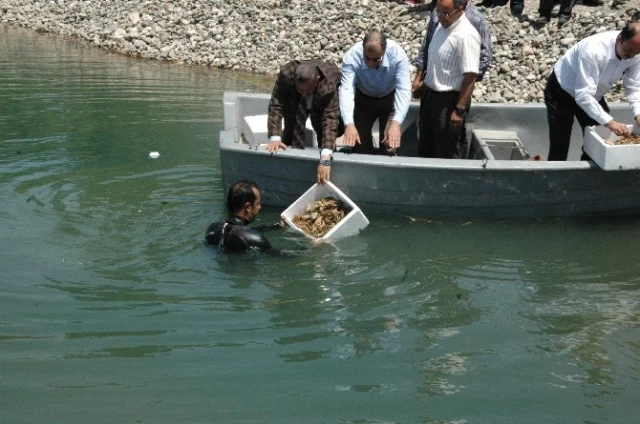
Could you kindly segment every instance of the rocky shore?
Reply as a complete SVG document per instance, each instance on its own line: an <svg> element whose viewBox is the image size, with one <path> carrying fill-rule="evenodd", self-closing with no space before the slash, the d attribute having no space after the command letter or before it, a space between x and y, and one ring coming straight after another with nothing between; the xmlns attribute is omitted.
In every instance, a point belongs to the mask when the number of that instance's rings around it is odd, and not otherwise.
<svg viewBox="0 0 640 424"><path fill-rule="evenodd" d="M339 64L345 51L370 29L380 28L403 46L412 61L416 57L425 33L429 15L425 5L408 6L403 3L375 0L235 0L0 0L0 22L23 26L39 31L81 38L100 47L139 57L270 74L276 74L282 64L291 59L325 58ZM599 7L575 6L571 22L559 28L554 18L550 24L538 29L531 24L537 17L538 1L527 0L524 14L518 18L511 15L508 5L488 7L480 6L491 26L494 47L492 65L484 80L476 85L473 95L475 101L502 103L542 101L544 85L554 63L563 52L578 40L601 31L620 29L640 7L640 0L629 0L614 9L610 1ZM611 101L624 99L619 85L607 98Z"/></svg>

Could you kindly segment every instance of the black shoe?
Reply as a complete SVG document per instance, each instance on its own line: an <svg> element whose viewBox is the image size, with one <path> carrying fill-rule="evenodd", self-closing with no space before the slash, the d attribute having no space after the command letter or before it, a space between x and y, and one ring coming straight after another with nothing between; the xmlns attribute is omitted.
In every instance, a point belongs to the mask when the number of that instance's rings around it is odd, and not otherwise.
<svg viewBox="0 0 640 424"><path fill-rule="evenodd" d="M560 15L557 25L559 27L563 26L568 23L571 17L569 16L571 15Z"/></svg>
<svg viewBox="0 0 640 424"><path fill-rule="evenodd" d="M550 21L550 17L543 15L542 15L532 24L537 28L541 28L548 24Z"/></svg>
<svg viewBox="0 0 640 424"><path fill-rule="evenodd" d="M515 4L512 3L511 8L511 14L516 17L521 16L524 10L524 4L517 3Z"/></svg>
<svg viewBox="0 0 640 424"><path fill-rule="evenodd" d="M613 9L617 9L624 5L627 1L628 0L614 0L611 5L610 7Z"/></svg>

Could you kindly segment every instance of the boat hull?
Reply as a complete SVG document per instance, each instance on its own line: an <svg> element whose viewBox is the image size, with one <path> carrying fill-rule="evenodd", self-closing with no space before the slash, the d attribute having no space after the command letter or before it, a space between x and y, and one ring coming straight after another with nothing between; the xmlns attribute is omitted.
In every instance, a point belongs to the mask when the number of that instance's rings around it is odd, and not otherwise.
<svg viewBox="0 0 640 424"><path fill-rule="evenodd" d="M638 214L640 210L640 171L604 171L591 161L541 162L536 161L433 159L404 156L393 157L334 153L331 180L367 214L397 214L410 216L515 217L572 216L602 214ZM262 204L286 208L315 183L318 154L317 149L292 150L271 154L262 147L255 148L238 142L241 138L238 124L244 115L265 113L269 96L225 92L225 130L221 132L220 143L221 164L225 190L238 179L249 179L261 186ZM528 105L524 107L500 105L474 105L470 123L471 128L516 130L531 154L546 154L546 124L543 105ZM416 150L417 140L415 133L418 105L413 104L403 131L403 146L406 152ZM581 135L578 129L571 144L578 146L578 155ZM613 108L624 114L623 104Z"/></svg>

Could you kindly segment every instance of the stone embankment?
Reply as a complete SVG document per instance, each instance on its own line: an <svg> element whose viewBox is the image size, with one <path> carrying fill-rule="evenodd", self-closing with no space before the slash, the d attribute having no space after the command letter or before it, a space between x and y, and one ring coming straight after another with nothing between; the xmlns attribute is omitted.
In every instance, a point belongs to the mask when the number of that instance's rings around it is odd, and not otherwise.
<svg viewBox="0 0 640 424"><path fill-rule="evenodd" d="M106 0L0 0L0 22L24 26L39 31L82 38L100 47L117 51L133 56L269 74L276 74L280 65L291 59L323 58L339 64L345 51L371 29L382 29L392 38L400 42L412 61L416 57L425 33L429 15L424 5L412 6L388 1L368 0L345 1L339 0ZM538 1L527 0L524 14L518 18L511 16L509 6L481 7L491 27L494 48L492 65L484 80L476 85L473 95L475 101L503 103L543 101L544 85L554 63L563 52L578 40L601 31L620 29L640 7L640 0L630 0L614 10L610 2L600 7L575 6L571 22L559 28L554 18L548 26L538 29L531 24L537 17ZM608 98L615 101L624 98L619 85Z"/></svg>

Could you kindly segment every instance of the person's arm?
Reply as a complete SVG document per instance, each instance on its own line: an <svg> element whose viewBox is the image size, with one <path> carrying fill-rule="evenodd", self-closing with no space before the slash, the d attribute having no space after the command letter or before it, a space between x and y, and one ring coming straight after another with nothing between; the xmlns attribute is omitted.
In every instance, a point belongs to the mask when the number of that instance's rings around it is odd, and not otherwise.
<svg viewBox="0 0 640 424"><path fill-rule="evenodd" d="M287 91L286 86L288 85L286 80L285 69L288 65L285 65L278 75L278 77L274 85L268 107L268 136L271 141L276 141L281 139L282 133L282 122L284 114L284 103L287 97Z"/></svg>
<svg viewBox="0 0 640 424"><path fill-rule="evenodd" d="M330 99L322 112L322 123L323 139L322 146L318 147L325 149L335 150L336 138L337 138L340 116L340 111L338 93L337 89L329 95Z"/></svg>
<svg viewBox="0 0 640 424"><path fill-rule="evenodd" d="M394 114L382 141L383 143L387 143L390 148L399 148L401 140L401 128L409 108L412 94L411 87L411 83L408 58L405 52L397 45L399 61L395 79L394 110Z"/></svg>
<svg viewBox="0 0 640 424"><path fill-rule="evenodd" d="M481 41L480 51L479 72L477 77L477 81L481 81L483 78L490 65L492 56L492 45L490 28L486 20L481 13L478 18L478 24L474 26L480 35Z"/></svg>
<svg viewBox="0 0 640 424"><path fill-rule="evenodd" d="M342 64L342 75L341 84L339 90L339 107L345 127L345 132L343 140L345 145L350 146L354 146L360 143L359 136L354 124L354 108L356 79L355 74L357 65L357 61L353 59L354 54L352 49L346 54Z"/></svg>
<svg viewBox="0 0 640 424"><path fill-rule="evenodd" d="M288 94L286 88L288 84L286 80L286 68L291 65L289 63L282 68L274 85L274 86L268 107L268 132L269 142L266 147L267 150L272 153L276 153L279 149L286 150L286 145L281 141L282 131L282 121L284 113L284 103L286 100Z"/></svg>
<svg viewBox="0 0 640 424"><path fill-rule="evenodd" d="M342 63L342 71L341 82L339 90L339 107L342 118L345 125L353 124L354 118L355 82L356 83L355 73L357 64L350 60L351 52L350 50L346 55Z"/></svg>
<svg viewBox="0 0 640 424"><path fill-rule="evenodd" d="M426 33L419 51L414 64L418 71L423 71L426 69L428 60L428 49L438 24L439 23L438 16L434 8L431 13Z"/></svg>
<svg viewBox="0 0 640 424"><path fill-rule="evenodd" d="M605 126L609 123L613 121L613 117L602 108L595 97L599 81L600 73L600 60L607 60L605 59L599 59L597 52L593 52L585 49L578 61L576 72L575 87L575 100L577 105L589 116L600 124Z"/></svg>
<svg viewBox="0 0 640 424"><path fill-rule="evenodd" d="M273 248L266 237L260 232L256 228L252 228L246 227L242 232L242 238L247 245L249 251L268 251Z"/></svg>
<svg viewBox="0 0 640 424"><path fill-rule="evenodd" d="M640 126L640 63L638 63L634 66L629 68L625 74L624 73L623 83L629 104L630 104L636 125Z"/></svg>
<svg viewBox="0 0 640 424"><path fill-rule="evenodd" d="M474 85L479 72L480 44L480 40L479 35L477 38L469 36L460 40L460 45L458 50L459 58L461 64L463 76L463 80L460 87L460 93L454 110L451 115L450 120L451 131L455 132L459 130L466 117L466 113L471 100Z"/></svg>
<svg viewBox="0 0 640 424"><path fill-rule="evenodd" d="M428 23L427 30L420 49L413 65L416 67L416 74L414 77L411 88L412 93L419 89L423 83L425 71L427 67L428 57L428 49L438 24L438 16L434 8L433 9Z"/></svg>
<svg viewBox="0 0 640 424"><path fill-rule="evenodd" d="M451 115L450 121L453 132L457 131L465 120L474 86L477 78L477 73L465 73L460 90L460 94L454 110Z"/></svg>

